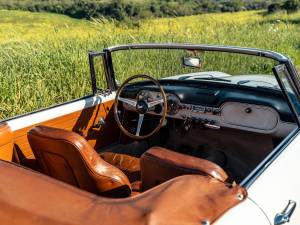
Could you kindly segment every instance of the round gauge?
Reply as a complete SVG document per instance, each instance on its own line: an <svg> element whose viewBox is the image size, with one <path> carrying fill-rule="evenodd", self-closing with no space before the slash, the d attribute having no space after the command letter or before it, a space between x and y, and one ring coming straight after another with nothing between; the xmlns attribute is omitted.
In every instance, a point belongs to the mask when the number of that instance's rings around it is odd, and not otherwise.
<svg viewBox="0 0 300 225"><path fill-rule="evenodd" d="M147 91L144 90L140 91L137 95L137 100L147 100L145 99L149 98L149 93Z"/></svg>
<svg viewBox="0 0 300 225"><path fill-rule="evenodd" d="M177 113L179 109L180 100L177 96L173 95L168 95L167 98L167 108L168 106L167 112L169 115L173 115Z"/></svg>

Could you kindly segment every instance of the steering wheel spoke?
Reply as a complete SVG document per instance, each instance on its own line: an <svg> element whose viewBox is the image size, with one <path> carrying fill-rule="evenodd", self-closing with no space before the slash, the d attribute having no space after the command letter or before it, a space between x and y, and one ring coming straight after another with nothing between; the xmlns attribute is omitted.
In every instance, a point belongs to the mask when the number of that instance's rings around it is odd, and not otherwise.
<svg viewBox="0 0 300 225"><path fill-rule="evenodd" d="M142 125L144 118L144 114L139 114L138 122L136 132L136 136L140 136L140 133Z"/></svg>
<svg viewBox="0 0 300 225"><path fill-rule="evenodd" d="M120 97L118 97L118 100L129 105L133 107L136 107L137 101L133 99L124 98Z"/></svg>
<svg viewBox="0 0 300 225"><path fill-rule="evenodd" d="M161 100L158 100L150 102L147 103L149 108L151 108L157 105L164 103L164 99L159 99Z"/></svg>

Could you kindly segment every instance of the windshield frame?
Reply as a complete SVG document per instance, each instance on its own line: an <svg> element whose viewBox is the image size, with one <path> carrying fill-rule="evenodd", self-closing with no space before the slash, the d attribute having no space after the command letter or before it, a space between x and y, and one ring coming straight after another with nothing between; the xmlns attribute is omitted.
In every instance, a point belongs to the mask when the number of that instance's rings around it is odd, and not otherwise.
<svg viewBox="0 0 300 225"><path fill-rule="evenodd" d="M290 59L286 56L280 53L272 51L259 49L255 48L249 48L234 46L213 45L195 44L173 43L148 43L144 44L131 44L114 46L103 49L103 55L105 72L107 76L107 81L110 90L115 92L118 88L116 81L114 70L112 55L113 52L130 50L141 49L139 50L146 49L162 49L189 50L197 50L201 51L214 52L233 53L266 58L272 59L279 64L284 64L288 72L287 79L294 83L295 88L296 86L296 90L300 95L300 77L297 72L293 64ZM274 74L278 82L281 90L286 97L288 94L286 88L281 88L284 84L276 74ZM300 120L299 118L293 109L291 109L296 122L299 127L300 125ZM293 105L289 98L285 98L289 105Z"/></svg>
<svg viewBox="0 0 300 225"><path fill-rule="evenodd" d="M106 63L106 68L109 80L108 82L112 84L110 88L111 90L116 91L118 87L116 80L112 56L112 52L140 49L140 50L145 49L151 50L152 49L156 49L160 50L164 49L169 50L167 49L184 50L188 50L192 51L194 50L201 51L214 52L233 53L254 56L259 57L268 58L273 60L279 64L286 64L291 66L289 58L281 54L276 52L258 49L252 48L247 48L232 46L205 45L189 44L166 44L162 43L158 44L152 43L146 44L133 44L114 46L106 48L103 50ZM292 69L288 71L293 71ZM300 84L299 87L300 90Z"/></svg>

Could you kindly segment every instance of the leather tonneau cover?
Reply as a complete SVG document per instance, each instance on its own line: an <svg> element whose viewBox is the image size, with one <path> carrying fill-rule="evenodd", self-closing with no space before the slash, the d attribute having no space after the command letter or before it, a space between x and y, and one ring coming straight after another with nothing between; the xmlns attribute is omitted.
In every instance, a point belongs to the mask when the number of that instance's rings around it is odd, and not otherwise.
<svg viewBox="0 0 300 225"><path fill-rule="evenodd" d="M100 197L81 190L38 173L15 165L11 163L0 161L0 220L1 224L14 225L35 225L39 224L48 225L59 225L63 224L76 225L131 225L146 224L165 225L169 224L173 225L199 225L203 221L209 221L212 223L226 211L239 203L242 196L246 198L246 191L239 186L231 187L223 183L212 178L196 175L181 176L164 183L137 196L123 199L112 199Z"/></svg>

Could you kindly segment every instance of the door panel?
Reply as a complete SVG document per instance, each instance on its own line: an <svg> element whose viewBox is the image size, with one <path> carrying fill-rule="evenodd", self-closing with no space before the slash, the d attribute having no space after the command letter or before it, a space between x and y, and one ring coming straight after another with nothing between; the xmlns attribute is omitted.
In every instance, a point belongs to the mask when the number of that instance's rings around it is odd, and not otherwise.
<svg viewBox="0 0 300 225"><path fill-rule="evenodd" d="M34 113L17 119L18 123L15 121L11 121L7 122L13 127L20 127L21 122L27 125L19 129L15 129L13 132L14 142L14 146L21 164L37 170L35 159L27 138L27 132L35 126L38 125L42 125L66 129L80 134L96 149L115 142L119 136L119 130L114 120L112 107L114 102L113 97L110 98L102 99L99 101L92 101L94 104L85 104L83 109L74 108L75 112L69 112L70 105L59 106L61 115L51 119L47 119L47 115L51 116L55 109L55 108L43 111L44 121L42 121L28 125L27 120L33 120L38 121L41 114L41 112ZM104 118L105 124L99 127L94 126L98 123L100 118ZM78 103L69 103L75 105ZM63 114L65 110L67 113Z"/></svg>
<svg viewBox="0 0 300 225"><path fill-rule="evenodd" d="M248 191L250 197L255 200L264 211L271 221L274 221L275 215L282 212L288 204L289 200L296 201L298 204L290 220L289 225L296 225L300 224L300 210L299 206L300 200L300 181L299 176L300 166L299 162L300 154L299 148L300 144L300 135L298 134L297 136L286 148L279 156L250 187Z"/></svg>
<svg viewBox="0 0 300 225"><path fill-rule="evenodd" d="M0 159L8 161L10 161L12 160L13 152L13 134L11 130L7 124L5 123L1 123L0 126Z"/></svg>

